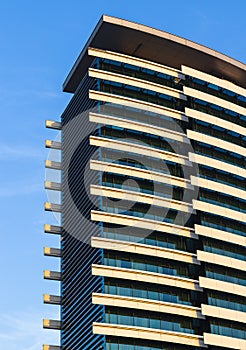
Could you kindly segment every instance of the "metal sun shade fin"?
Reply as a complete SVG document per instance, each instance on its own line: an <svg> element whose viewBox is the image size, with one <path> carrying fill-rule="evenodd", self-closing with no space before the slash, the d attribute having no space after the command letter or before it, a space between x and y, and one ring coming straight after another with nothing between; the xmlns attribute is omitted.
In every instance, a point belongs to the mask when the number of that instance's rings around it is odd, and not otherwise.
<svg viewBox="0 0 246 350"><path fill-rule="evenodd" d="M46 124L45 122L46 128L48 128L57 130L61 130L62 126L62 124L60 122L51 120L46 120Z"/></svg>

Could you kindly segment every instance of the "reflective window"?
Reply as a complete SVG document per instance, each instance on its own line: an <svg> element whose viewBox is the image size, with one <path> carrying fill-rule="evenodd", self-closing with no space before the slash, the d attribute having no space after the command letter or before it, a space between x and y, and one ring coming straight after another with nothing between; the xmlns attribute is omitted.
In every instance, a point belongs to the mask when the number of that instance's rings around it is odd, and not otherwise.
<svg viewBox="0 0 246 350"><path fill-rule="evenodd" d="M158 105L184 112L185 105L184 101L174 97L155 92L150 90L138 88L133 86L117 83L109 81L101 81L99 90L105 92L134 99L147 102Z"/></svg>
<svg viewBox="0 0 246 350"><path fill-rule="evenodd" d="M149 312L148 313L130 309L126 310L117 310L113 308L106 308L105 321L106 323L127 325L130 326L149 328L160 329L169 331L186 333L193 334L201 334L202 330L199 326L201 325L199 320L194 321L194 319L176 315L164 314Z"/></svg>
<svg viewBox="0 0 246 350"><path fill-rule="evenodd" d="M231 122L236 123L244 127L246 126L246 117L233 111L224 108L196 98L191 98L191 107L199 111L212 115Z"/></svg>
<svg viewBox="0 0 246 350"><path fill-rule="evenodd" d="M172 198L176 200L182 201L183 197L184 189L180 187L172 186L170 184L166 184L155 182L148 180L135 177L133 181L133 177L128 177L124 175L115 174L111 173L103 173L102 180L102 185L104 186L122 189L128 191L128 190L136 192L141 192L149 194L166 198Z"/></svg>
<svg viewBox="0 0 246 350"><path fill-rule="evenodd" d="M195 153L210 157L211 158L216 159L222 161L226 163L232 164L242 168L245 169L246 165L246 158L236 153L231 152L224 149L207 144L200 142L196 141L192 141L193 146L195 151Z"/></svg>
<svg viewBox="0 0 246 350"><path fill-rule="evenodd" d="M221 183L238 188L245 190L246 190L246 185L245 178L240 176L217 169L215 169L211 167L203 165L199 165L199 172L198 176L214 181Z"/></svg>
<svg viewBox="0 0 246 350"><path fill-rule="evenodd" d="M211 305L220 307L234 310L244 312L246 312L246 298L242 296L238 297L238 296L226 293L217 293L214 291L209 291L208 294L208 303Z"/></svg>
<svg viewBox="0 0 246 350"><path fill-rule="evenodd" d="M199 199L202 201L210 203L235 210L241 212L246 213L246 201L240 198L231 196L223 193L217 192L207 189L200 188L199 193Z"/></svg>
<svg viewBox="0 0 246 350"><path fill-rule="evenodd" d="M110 150L102 148L101 151L101 156L100 160L105 161L111 163L123 165L153 171L164 174L168 174L179 177L184 177L183 172L182 165L172 162L147 156L141 155L135 153L127 152L123 152L115 150Z"/></svg>
<svg viewBox="0 0 246 350"><path fill-rule="evenodd" d="M216 126L212 124L197 120L193 120L192 125L192 130L194 130L203 134L218 138L225 141L244 147L246 147L246 140L244 136L226 129Z"/></svg>
<svg viewBox="0 0 246 350"><path fill-rule="evenodd" d="M241 260L246 261L246 248L235 244L232 244L218 240L215 240L207 238L203 240L203 245L204 251L212 253L230 257L232 258Z"/></svg>
<svg viewBox="0 0 246 350"><path fill-rule="evenodd" d="M224 321L211 321L210 327L211 329L211 333L231 337L243 339L246 339L246 328L245 324L238 324L234 322Z"/></svg>
<svg viewBox="0 0 246 350"><path fill-rule="evenodd" d="M215 96L219 98L224 99L228 101L246 108L246 97L224 88L218 86L208 82L203 81L203 80L192 77L189 77L186 81L187 86L188 86L201 91Z"/></svg>
<svg viewBox="0 0 246 350"><path fill-rule="evenodd" d="M159 114L131 107L118 104L109 103L105 103L100 105L100 113L107 115L114 116L116 117L139 122L146 124L149 124L153 126L157 126L166 129L179 132L184 132L184 135L187 127L187 122L179 120L174 121L171 117L167 116L162 111L162 114Z"/></svg>
<svg viewBox="0 0 246 350"><path fill-rule="evenodd" d="M175 210L163 207L158 207L156 206L138 202L135 203L127 200L121 201L115 201L105 197L103 197L102 210L106 212L124 215L137 217L159 221L163 222L174 223L177 225L191 227L193 218L194 215L190 215L190 213L183 212L179 212Z"/></svg>
<svg viewBox="0 0 246 350"><path fill-rule="evenodd" d="M219 280L226 282L237 284L244 286L246 286L246 272L234 269L227 268L218 266L206 266L206 277Z"/></svg>
<svg viewBox="0 0 246 350"><path fill-rule="evenodd" d="M178 276L186 278L193 278L197 277L198 268L192 264L183 263L181 264L175 260L161 259L156 260L152 257L146 256L136 255L125 253L123 254L119 252L105 251L104 258L104 264L109 266L113 266L122 268L126 268L146 271L174 276Z"/></svg>
<svg viewBox="0 0 246 350"><path fill-rule="evenodd" d="M192 239L185 237L176 235L172 235L167 233L156 231L148 232L150 231L142 229L135 227L127 227L127 229L123 231L115 225L111 224L103 223L103 237L111 239L121 240L129 242L134 242L142 244L146 244L163 248L167 248L172 249L195 253L197 249L197 240Z"/></svg>
<svg viewBox="0 0 246 350"><path fill-rule="evenodd" d="M149 284L146 288L146 284L135 281L136 282L128 281L123 281L105 280L104 291L107 294L119 295L131 297L148 299L153 300L164 302L194 306L200 306L200 297L199 292L195 292L187 290L175 288L174 287L170 289L166 286L157 285Z"/></svg>
<svg viewBox="0 0 246 350"><path fill-rule="evenodd" d="M151 134L144 133L139 131L139 132L134 130L121 128L113 126L105 126L101 128L101 136L112 139L118 140L129 143L133 143L138 144L145 147L152 147L160 150L183 155L182 154L188 150L182 146L184 145L181 142L166 138L161 137Z"/></svg>
<svg viewBox="0 0 246 350"><path fill-rule="evenodd" d="M118 62L113 60L106 59L98 59L98 64L101 69L104 70L132 77L152 82L170 87L180 90L182 90L182 85L176 82L174 77L167 74L162 73L151 70L146 68L142 68L134 65L123 63Z"/></svg>
<svg viewBox="0 0 246 350"><path fill-rule="evenodd" d="M185 346L177 344L158 342L158 341L129 338L115 337L110 336L106 337L106 349L104 350L200 350L200 347L199 349L195 347L191 346Z"/></svg>
<svg viewBox="0 0 246 350"><path fill-rule="evenodd" d="M246 237L246 225L243 223L230 219L216 215L211 214L202 212L200 212L201 222L202 225L228 232L236 234L242 236Z"/></svg>

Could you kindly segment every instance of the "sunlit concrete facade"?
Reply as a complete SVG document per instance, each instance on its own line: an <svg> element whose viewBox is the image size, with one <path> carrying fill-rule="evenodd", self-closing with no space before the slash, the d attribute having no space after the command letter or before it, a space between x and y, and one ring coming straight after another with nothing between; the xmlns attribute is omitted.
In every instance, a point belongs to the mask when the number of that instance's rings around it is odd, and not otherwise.
<svg viewBox="0 0 246 350"><path fill-rule="evenodd" d="M62 171L62 183L46 181L45 186L47 190L62 192L62 203L45 203L45 210L61 213L63 226L45 225L45 232L59 235L62 241L59 248L45 248L44 255L61 259L61 271L44 271L44 279L61 281L61 296L44 294L44 302L61 306L61 320L44 319L44 328L61 331L61 345L44 345L44 350L149 350L246 349L246 113L246 65L203 46L158 30L109 16L103 16L96 27L64 83L64 91L74 94L59 121L47 121L46 127L61 131L61 142L46 140L46 147L62 151L62 161L46 160L46 168Z"/></svg>

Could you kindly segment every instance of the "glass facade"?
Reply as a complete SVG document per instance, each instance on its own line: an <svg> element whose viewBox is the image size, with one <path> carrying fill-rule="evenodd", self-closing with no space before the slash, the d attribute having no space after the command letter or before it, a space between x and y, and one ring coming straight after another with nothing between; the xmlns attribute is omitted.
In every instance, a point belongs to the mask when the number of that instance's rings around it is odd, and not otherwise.
<svg viewBox="0 0 246 350"><path fill-rule="evenodd" d="M107 49L92 39L81 59L84 65L74 70L65 85L74 82L73 96L61 118L62 151L61 256L61 344L59 349L94 350L155 350L239 349L239 343L246 347L246 246L246 188L245 181L246 149L246 90L241 81L225 79L220 71L205 64L204 51L194 62L185 58L186 49L176 42L181 54L176 63L167 57L154 60L150 51L143 54L131 54L124 48L116 50L110 40ZM228 63L233 75L236 63ZM147 43L146 32L142 38ZM140 30L134 29L134 37Z"/></svg>

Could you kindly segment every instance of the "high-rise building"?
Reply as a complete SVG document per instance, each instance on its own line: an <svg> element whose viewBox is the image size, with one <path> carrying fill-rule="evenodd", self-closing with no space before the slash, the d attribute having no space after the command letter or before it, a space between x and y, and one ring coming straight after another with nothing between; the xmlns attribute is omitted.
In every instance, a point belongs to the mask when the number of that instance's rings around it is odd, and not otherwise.
<svg viewBox="0 0 246 350"><path fill-rule="evenodd" d="M47 127L61 130L61 141L46 141L46 147L62 150L62 160L48 159L46 167L62 172L62 183L46 181L46 189L62 191L62 203L45 203L45 209L61 212L61 226L45 225L45 232L59 234L61 238L61 248L45 248L45 254L61 258L61 271L44 271L44 278L61 281L61 296L45 295L44 302L61 306L61 320L44 320L44 327L61 331L61 342L59 346L44 345L44 349L57 350L151 350L246 349L246 114L246 65L225 55L198 44L162 31L113 17L102 16L64 83L64 91L74 94L59 121L47 121Z"/></svg>

